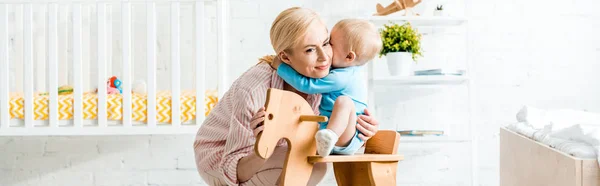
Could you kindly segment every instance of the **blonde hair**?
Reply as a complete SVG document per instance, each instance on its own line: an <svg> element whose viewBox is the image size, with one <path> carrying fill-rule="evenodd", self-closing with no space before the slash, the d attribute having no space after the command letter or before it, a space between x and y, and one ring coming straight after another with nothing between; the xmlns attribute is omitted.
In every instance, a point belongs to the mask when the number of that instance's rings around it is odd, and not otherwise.
<svg viewBox="0 0 600 186"><path fill-rule="evenodd" d="M373 24L366 20L356 19L343 19L334 25L334 29L335 29L339 32L343 33L344 40L346 41L346 50L354 51L357 55L356 60L356 65L363 65L368 61L373 59L381 51L383 46L382 42L381 37L377 29Z"/></svg>
<svg viewBox="0 0 600 186"><path fill-rule="evenodd" d="M310 9L298 7L293 7L285 10L280 13L273 22L270 31L270 38L271 44L276 54L284 51L290 53L292 48L299 43L301 39L305 36L310 25L316 21L322 21L318 14ZM260 59L261 62L271 62L276 55L268 55L261 58Z"/></svg>

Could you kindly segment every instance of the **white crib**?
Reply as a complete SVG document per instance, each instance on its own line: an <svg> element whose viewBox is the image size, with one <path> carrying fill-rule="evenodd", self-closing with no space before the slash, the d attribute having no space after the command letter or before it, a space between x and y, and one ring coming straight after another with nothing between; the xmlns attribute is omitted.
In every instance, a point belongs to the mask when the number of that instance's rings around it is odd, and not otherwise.
<svg viewBox="0 0 600 186"><path fill-rule="evenodd" d="M216 65L217 79L218 98L227 90L225 45L227 33L227 9L226 0L201 1L193 0L106 0L102 1L80 0L37 0L33 1L0 0L0 136L55 135L128 135L151 134L194 134L205 118L206 79L206 56L216 55ZM182 116L181 104L182 94L180 73L183 67L181 61L181 27L180 12L182 3L194 7L193 19L194 37L194 85L192 97L199 98L194 100L196 107L193 120L182 122L180 117L170 117L170 122L157 122L157 97L160 91L157 87L157 28L164 28L164 25L157 25L157 16L168 16L170 21L170 54L169 61L171 73L170 88L170 97L163 98L170 102L170 116ZM113 32L120 32L120 49L122 72L118 78L122 81L122 93L118 97L121 115L120 119L109 119L107 113L108 99L115 95L106 94L107 80L112 74L108 74L113 65L111 61L113 46L105 41L112 42ZM138 97L132 92L132 71L146 71L147 94L143 95L146 108L144 121L132 121L132 101ZM83 46L91 43L83 42L82 35L87 31L97 32L97 59L94 82L84 82L92 73L84 73L84 60L85 54L82 50ZM59 94L56 90L59 86L59 74L62 78L65 72L69 74L69 82L74 89L68 100L72 108L72 118L67 120L59 118ZM132 30L132 5L144 6L146 10L146 34L145 43L135 42ZM38 101L36 97L40 81L47 87L47 119L35 119L34 101ZM19 79L18 86L22 90L23 118L11 118L10 103L12 93L20 90L11 90L11 82L14 86L15 79ZM47 17L43 19L46 25L44 46L39 46L32 34L39 26L34 24L33 15L41 7ZM97 87L95 119L84 119L84 100L91 87ZM13 40L9 35L9 28L22 32L22 60L16 61L10 52ZM211 23L216 28L217 54L205 52L208 47L205 43L205 28ZM146 68L141 70L132 66L133 46L145 45ZM90 5L96 10L97 25L94 30L82 30L82 16ZM216 6L216 21L207 21L205 7L207 3ZM39 48L45 48L44 63L36 63L34 51ZM12 65L22 66L22 72L16 72L18 78L9 76L9 70ZM59 15L67 15L69 28L59 28ZM67 52L57 50L60 42L64 42L72 47L72 51ZM112 19L111 6L121 8L119 19ZM168 6L169 13L164 15L157 13L157 5ZM59 29L67 30L69 41L59 40ZM113 22L108 23L107 19L121 23L121 30L112 29ZM69 67L63 67L64 62L59 59L59 55L67 55ZM42 72L48 75L34 80L34 75ZM8 19L17 16L23 21L18 20L11 23Z"/></svg>

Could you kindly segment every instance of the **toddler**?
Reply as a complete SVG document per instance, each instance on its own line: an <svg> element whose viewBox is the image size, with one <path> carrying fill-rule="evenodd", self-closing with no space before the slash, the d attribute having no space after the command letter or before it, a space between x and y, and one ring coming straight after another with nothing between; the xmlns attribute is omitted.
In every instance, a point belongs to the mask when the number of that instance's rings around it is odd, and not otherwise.
<svg viewBox="0 0 600 186"><path fill-rule="evenodd" d="M362 114L367 107L366 101L367 97L366 79L362 73L364 64L373 59L380 51L382 47L382 41L376 27L371 23L365 20L355 19L344 19L337 23L332 29L330 39L330 43L333 50L332 65L332 69L326 77L318 79L306 77L298 73L288 65L284 63L279 64L277 73L284 81L299 91L310 94L322 93L322 98L321 103L319 108L320 114L329 118L329 122L321 122L318 131L315 136L317 143L317 150L319 155L324 156L331 154L342 154L347 155L354 154L365 142L358 137L358 130L356 129L357 115Z"/></svg>

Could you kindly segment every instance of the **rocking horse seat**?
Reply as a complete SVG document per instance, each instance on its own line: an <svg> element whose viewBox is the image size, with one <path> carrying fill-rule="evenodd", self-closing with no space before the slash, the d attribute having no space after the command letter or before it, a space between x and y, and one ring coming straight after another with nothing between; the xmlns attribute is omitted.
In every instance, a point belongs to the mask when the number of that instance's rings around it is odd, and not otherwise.
<svg viewBox="0 0 600 186"><path fill-rule="evenodd" d="M404 159L404 155L382 154L356 154L352 155L330 155L325 157L317 156L309 156L308 158L308 162L311 163L326 162L330 163L339 162L396 162L400 161Z"/></svg>
<svg viewBox="0 0 600 186"><path fill-rule="evenodd" d="M396 185L396 175L398 162L404 159L404 155L397 155L397 148L399 144L400 135L396 131L390 130L380 130L370 139L366 141L365 154L343 155L332 155L324 157L316 156L312 155L308 157L308 162L313 164L319 162L329 162L333 163L334 171L337 183L344 186L351 185L371 186L375 185L379 186L380 185L389 186Z"/></svg>

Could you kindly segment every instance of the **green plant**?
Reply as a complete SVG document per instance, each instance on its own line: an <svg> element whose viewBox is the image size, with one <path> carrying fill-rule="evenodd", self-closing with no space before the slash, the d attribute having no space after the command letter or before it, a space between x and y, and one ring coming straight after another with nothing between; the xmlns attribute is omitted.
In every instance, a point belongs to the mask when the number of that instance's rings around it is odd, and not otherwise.
<svg viewBox="0 0 600 186"><path fill-rule="evenodd" d="M437 5L436 10L440 11L443 10L443 5Z"/></svg>
<svg viewBox="0 0 600 186"><path fill-rule="evenodd" d="M421 39L422 35L415 29L407 22L402 25L400 25L393 23L389 23L392 25L384 24L384 28L380 29L381 37L382 37L383 47L380 53L379 57L384 56L388 53L393 52L408 52L412 53L413 60L417 60L418 56L422 56Z"/></svg>

